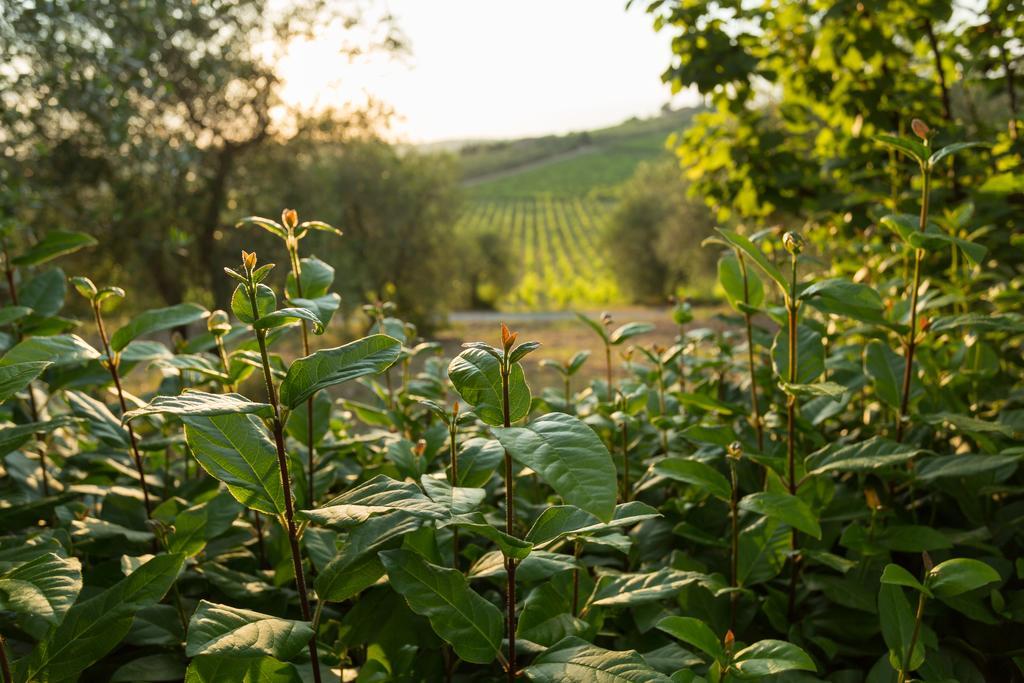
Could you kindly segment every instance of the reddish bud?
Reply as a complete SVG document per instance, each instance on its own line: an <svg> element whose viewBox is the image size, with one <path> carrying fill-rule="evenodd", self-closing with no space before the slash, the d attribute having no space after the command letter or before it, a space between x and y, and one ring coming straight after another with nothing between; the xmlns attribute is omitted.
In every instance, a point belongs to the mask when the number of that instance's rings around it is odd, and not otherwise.
<svg viewBox="0 0 1024 683"><path fill-rule="evenodd" d="M298 218L297 211L293 209L285 209L282 213L282 224L290 230L294 229L298 223Z"/></svg>
<svg viewBox="0 0 1024 683"><path fill-rule="evenodd" d="M923 140L927 141L932 131L926 123L919 119L916 118L912 120L911 125L912 131Z"/></svg>
<svg viewBox="0 0 1024 683"><path fill-rule="evenodd" d="M503 347L506 352L510 350L515 343L518 335L510 331L508 327L503 323L501 323L501 339Z"/></svg>

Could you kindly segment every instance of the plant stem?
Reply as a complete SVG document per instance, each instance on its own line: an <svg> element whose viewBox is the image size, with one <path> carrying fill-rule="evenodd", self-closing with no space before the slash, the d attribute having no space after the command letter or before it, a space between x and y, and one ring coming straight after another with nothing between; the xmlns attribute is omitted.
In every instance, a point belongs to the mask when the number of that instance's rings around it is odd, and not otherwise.
<svg viewBox="0 0 1024 683"><path fill-rule="evenodd" d="M457 436L457 426L455 422L456 417L453 415L452 423L449 428L450 481L453 492L458 483ZM452 567L457 570L459 569L459 532L457 527L454 527L452 541L453 548L452 555Z"/></svg>
<svg viewBox="0 0 1024 683"><path fill-rule="evenodd" d="M564 394L566 410L566 414L573 414L573 409L571 405L571 376L567 374L564 377Z"/></svg>
<svg viewBox="0 0 1024 683"><path fill-rule="evenodd" d="M912 661L914 651L919 636L926 599L926 595L923 592L919 594L919 598L915 616L915 624L907 652L906 656L901 665L898 677L898 683L905 683L907 678Z"/></svg>
<svg viewBox="0 0 1024 683"><path fill-rule="evenodd" d="M107 360L107 365L114 383L120 406L120 413L117 417L122 418L127 411L127 406L119 375L118 364L111 350L108 338L98 302L94 302L92 306L95 320ZM143 496L147 519L151 519L151 506L148 488L145 479L145 473L134 430L130 422L126 426L129 436L131 450L139 478L139 481Z"/></svg>
<svg viewBox="0 0 1024 683"><path fill-rule="evenodd" d="M738 587L738 513L739 491L737 464L733 458L729 458L732 491L730 501L731 525L731 547L730 568L731 586L734 590L730 595L730 608L731 612L730 623L730 630L735 631L738 600L739 595L737 591Z"/></svg>
<svg viewBox="0 0 1024 683"><path fill-rule="evenodd" d="M2 671L3 679L4 683L15 683L11 672L6 649L6 638L2 635L0 635L0 668Z"/></svg>
<svg viewBox="0 0 1024 683"><path fill-rule="evenodd" d="M310 507L313 507L315 499L315 456L313 423L314 417L314 399L312 394L306 401L307 424L306 426L307 436L308 480L308 490L307 497ZM301 278L301 266L296 243L289 242L288 247L292 272L295 282L296 292L299 298L303 298L303 292ZM304 356L310 356L309 333L307 320L301 320L301 334Z"/></svg>
<svg viewBox="0 0 1024 683"><path fill-rule="evenodd" d="M258 556L261 570L267 567L266 557L264 545L264 537L261 519L259 511L253 510L257 543Z"/></svg>
<svg viewBox="0 0 1024 683"><path fill-rule="evenodd" d="M750 378L750 390L753 415L753 421L757 438L759 452L763 452L764 446L763 425L758 400L755 367L755 357L752 327L752 318L751 313L744 311L748 351L748 366ZM748 275L744 257L738 254L738 260L740 265L743 283L744 303L749 307L749 292Z"/></svg>
<svg viewBox="0 0 1024 683"><path fill-rule="evenodd" d="M308 621L312 618L294 519L293 503L280 407L274 384L264 330L256 329L255 333L260 353L268 400L273 410L272 425L284 495L286 529L288 534L297 591L299 596L303 619ZM314 681L321 683L317 649L317 636L315 628L308 646L313 671ZM248 292L255 322L259 321L259 310L256 295L256 285L249 271Z"/></svg>
<svg viewBox="0 0 1024 683"><path fill-rule="evenodd" d="M798 338L797 261L797 254L793 253L791 259L791 281L790 292L786 302L788 326L788 382L791 386L796 383L798 358L797 349ZM796 470L795 439L796 395L787 393L787 483L789 494L795 496L797 491ZM791 533L792 562L788 598L788 616L790 621L794 620L799 567L799 561L797 553L799 548L797 532L794 528Z"/></svg>
<svg viewBox="0 0 1024 683"><path fill-rule="evenodd" d="M505 563L507 578L506 607L506 625L508 641L508 659L507 680L511 683L516 679L516 560L506 556ZM514 536L514 484L512 460L507 448L504 453L506 513L506 533ZM503 415L503 425L506 429L511 426L509 388L510 367L507 350L501 365Z"/></svg>
<svg viewBox="0 0 1024 683"><path fill-rule="evenodd" d="M571 613L573 617L578 616L579 587L580 569L578 566L574 568L573 579L572 609ZM582 550L582 544L578 541L574 541L574 558L578 563Z"/></svg>
<svg viewBox="0 0 1024 683"><path fill-rule="evenodd" d="M905 343L905 364L903 376L900 408L897 415L896 436L896 441L901 443L904 433L905 421L908 416L909 398L913 372L913 362L917 338L917 313L921 274L921 263L924 252L920 249L915 249L913 280L910 309L910 324ZM919 233L925 233L929 209L930 183L930 172L926 167L922 166L923 181L919 222Z"/></svg>
<svg viewBox="0 0 1024 683"><path fill-rule="evenodd" d="M622 492L623 502L629 502L631 497L631 490L629 473L628 440L628 424L625 418L625 412L621 428L621 441L623 460L623 473Z"/></svg>
<svg viewBox="0 0 1024 683"><path fill-rule="evenodd" d="M605 345L606 367L607 399L609 403L613 401L614 392L613 391L612 378L613 374L612 372L611 349L610 345L606 340Z"/></svg>
<svg viewBox="0 0 1024 683"><path fill-rule="evenodd" d="M230 368L225 348L222 337L218 335L215 338L216 345L223 370L225 374L230 378ZM228 391L233 393L236 389L235 385L229 381L225 386Z"/></svg>
<svg viewBox="0 0 1024 683"><path fill-rule="evenodd" d="M18 306L19 302L14 274L14 270L11 266L6 239L2 241L2 252L4 259L6 279L12 306ZM40 448L41 488L43 497L49 497L49 486L46 459L46 447L44 433L36 432L34 436ZM28 394L28 402L31 422L39 422L39 413L31 382L27 386ZM21 341L22 335L20 327L16 321L13 325L15 333L16 341Z"/></svg>

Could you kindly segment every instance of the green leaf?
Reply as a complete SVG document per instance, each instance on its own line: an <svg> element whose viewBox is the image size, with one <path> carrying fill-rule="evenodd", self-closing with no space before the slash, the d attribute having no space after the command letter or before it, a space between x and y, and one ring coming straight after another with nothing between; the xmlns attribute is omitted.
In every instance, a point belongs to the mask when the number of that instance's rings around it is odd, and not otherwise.
<svg viewBox="0 0 1024 683"><path fill-rule="evenodd" d="M894 149L917 161L919 164L923 165L927 162L930 152L926 146L912 139L886 135L873 136L875 141Z"/></svg>
<svg viewBox="0 0 1024 683"><path fill-rule="evenodd" d="M927 577L926 584L938 597L945 598L953 597L1001 580L1000 574L987 564L977 560L965 558L954 558L941 563L932 568Z"/></svg>
<svg viewBox="0 0 1024 683"><path fill-rule="evenodd" d="M730 306L739 313L744 313L751 308L756 309L763 305L765 296L763 283L755 270L747 269L746 276L746 287L744 287L743 271L738 256L733 252L729 252L722 255L718 262L718 279L725 293Z"/></svg>
<svg viewBox="0 0 1024 683"><path fill-rule="evenodd" d="M713 495L723 500L730 501L732 488L730 483L720 472L709 465L698 461L680 457L671 457L658 461L652 469L657 474L678 481L686 483L707 491Z"/></svg>
<svg viewBox="0 0 1024 683"><path fill-rule="evenodd" d="M332 528L343 529L365 521L374 516L396 511L400 511L426 519L442 520L450 517L449 510L426 496L417 485L407 482L401 482L384 475L378 475L372 479L351 489L316 509L300 511L298 515L315 523Z"/></svg>
<svg viewBox="0 0 1024 683"><path fill-rule="evenodd" d="M393 588L403 596L412 611L428 618L435 633L451 645L459 658L467 662L482 664L490 663L497 655L501 643L503 617L498 609L470 588L465 577L458 571L429 564L413 551L398 549L379 553Z"/></svg>
<svg viewBox="0 0 1024 683"><path fill-rule="evenodd" d="M652 572L605 575L600 578L589 601L590 606L632 606L654 602L674 596L684 587L696 583L712 585L712 580L708 575L697 572L677 570L669 567L665 567Z"/></svg>
<svg viewBox="0 0 1024 683"><path fill-rule="evenodd" d="M780 386L784 392L798 397L813 398L827 398L836 402L840 402L847 390L845 386L832 382L819 382L808 384L790 384L787 382L780 382Z"/></svg>
<svg viewBox="0 0 1024 683"><path fill-rule="evenodd" d="M238 220L235 224L236 229L248 223L255 225L269 232L282 239L286 239L288 235L288 231L282 226L274 220L258 216L248 216Z"/></svg>
<svg viewBox="0 0 1024 683"><path fill-rule="evenodd" d="M152 558L125 578L97 595L70 608L61 624L49 632L31 654L15 663L15 680L37 680L52 681L75 680L78 674L113 650L130 631L136 612L143 607L159 603L176 579L184 561L183 555L161 555Z"/></svg>
<svg viewBox="0 0 1024 683"><path fill-rule="evenodd" d="M383 372L399 358L402 343L388 335L372 335L335 348L322 350L293 362L280 386L281 402L289 408L294 409L319 390L364 376Z"/></svg>
<svg viewBox="0 0 1024 683"><path fill-rule="evenodd" d="M797 366L794 384L804 385L813 383L825 370L825 350L821 335L813 329L800 323L797 327ZM775 372L780 381L789 382L789 339L787 330L781 328L776 336L771 350Z"/></svg>
<svg viewBox="0 0 1024 683"><path fill-rule="evenodd" d="M821 538L821 530L818 520L808 505L796 496L778 492L764 491L746 495L739 503L740 509L754 512L781 522L819 539Z"/></svg>
<svg viewBox="0 0 1024 683"><path fill-rule="evenodd" d="M354 527L348 534L340 550L316 576L315 586L318 599L331 602L339 602L349 599L375 583L386 573L376 552L393 544L403 536L420 528L424 522L421 518L401 512L394 512L372 517Z"/></svg>
<svg viewBox="0 0 1024 683"><path fill-rule="evenodd" d="M877 340L872 340L867 345L864 352L864 365L866 374L871 378L876 394L881 401L893 408L899 408L902 398L902 377L905 366L905 360L894 352L886 345Z"/></svg>
<svg viewBox="0 0 1024 683"><path fill-rule="evenodd" d="M0 361L0 366L5 366L29 362L50 361L55 369L81 364L100 358L101 354L77 335L69 334L28 338L17 344L6 353Z"/></svg>
<svg viewBox="0 0 1024 683"><path fill-rule="evenodd" d="M521 671L528 679L537 683L562 683L570 680L576 683L669 683L670 679L654 669L634 650L614 651L603 649L579 638L570 636L556 643Z"/></svg>
<svg viewBox="0 0 1024 683"><path fill-rule="evenodd" d="M32 313L32 309L26 306L13 306L9 305L0 308L0 326L5 326L17 321L27 316Z"/></svg>
<svg viewBox="0 0 1024 683"><path fill-rule="evenodd" d="M790 670L802 670L815 672L817 667L806 652L797 646L787 642L776 640L762 640L736 653L732 659L731 666L741 677L760 677L778 674Z"/></svg>
<svg viewBox="0 0 1024 683"><path fill-rule="evenodd" d="M200 656L190 662L185 678L185 683L223 683L227 681L234 683L302 683L302 679L294 666L268 657L250 658L240 658L232 656Z"/></svg>
<svg viewBox="0 0 1024 683"><path fill-rule="evenodd" d="M760 267L780 288L785 295L789 290L790 285L779 269L767 258L763 252L746 237L730 230L718 228L715 230L724 237L727 242Z"/></svg>
<svg viewBox="0 0 1024 683"><path fill-rule="evenodd" d="M286 283L286 293L289 300L293 301L298 298L313 299L327 295L335 277L335 268L316 257L300 258L300 275L302 287L302 294L300 298L294 275L291 271L287 274Z"/></svg>
<svg viewBox="0 0 1024 683"><path fill-rule="evenodd" d="M1020 463L1020 455L1011 455L957 454L958 455L934 456L922 459L917 464L914 477L920 481L930 481L947 478L977 476L1006 468L1009 476Z"/></svg>
<svg viewBox="0 0 1024 683"><path fill-rule="evenodd" d="M609 340L608 333L603 325L599 322L581 313L576 312L576 315L578 319L589 327L599 335L604 342L608 342Z"/></svg>
<svg viewBox="0 0 1024 683"><path fill-rule="evenodd" d="M532 551L532 543L512 536L490 525L482 514L477 514L457 515L444 524L448 526L456 526L488 539L495 543L506 557L510 557L520 561L526 559Z"/></svg>
<svg viewBox="0 0 1024 683"><path fill-rule="evenodd" d="M839 315L862 322L890 326L883 314L884 308L881 297L871 286L855 283L845 279L837 278L822 281L812 284L801 292L800 297L824 313Z"/></svg>
<svg viewBox="0 0 1024 683"><path fill-rule="evenodd" d="M456 390L465 402L472 406L476 414L486 423L493 426L500 426L504 424L500 362L484 350L477 348L467 348L452 360L448 368L448 375ZM509 381L510 424L525 418L529 413L531 400L531 395L521 366L517 363L511 366Z"/></svg>
<svg viewBox="0 0 1024 683"><path fill-rule="evenodd" d="M169 552L182 553L189 557L194 556L203 550L208 541L230 530L243 508L229 494L222 492L210 500L191 507L177 514L174 520L174 529L168 540Z"/></svg>
<svg viewBox="0 0 1024 683"><path fill-rule="evenodd" d="M318 335L323 333L324 329L324 325L316 313L307 308L290 307L273 311L261 316L260 319L253 324L254 329L269 329L279 327L290 323L296 320L303 320L313 323L313 332Z"/></svg>
<svg viewBox="0 0 1024 683"><path fill-rule="evenodd" d="M901 566L894 564L888 564L883 571L880 581L883 584L903 586L910 587L917 591L931 595L931 592L924 586L909 572Z"/></svg>
<svg viewBox="0 0 1024 683"><path fill-rule="evenodd" d="M275 446L261 421L252 414L231 413L233 414L193 415L184 417L186 439L197 461L210 475L224 483L234 498L251 509L270 514L282 514L285 509L284 494Z"/></svg>
<svg viewBox="0 0 1024 683"><path fill-rule="evenodd" d="M549 413L534 420L524 427L494 428L495 436L516 461L532 469L568 503L587 511L606 522L612 520L616 499L616 471L609 452L595 432L585 423L575 417L562 413Z"/></svg>
<svg viewBox="0 0 1024 683"><path fill-rule="evenodd" d="M81 392L69 390L64 392L69 406L75 416L83 419L88 423L90 432L103 442L117 448L128 448L130 444L129 436L119 420L109 409L105 404Z"/></svg>
<svg viewBox="0 0 1024 683"><path fill-rule="evenodd" d="M901 587L890 584L881 584L878 600L879 617L883 638L890 652L890 661L905 662L910 651L910 644L915 624L914 612ZM923 642L919 637L916 642L910 664L910 671L917 669L924 661L925 654Z"/></svg>
<svg viewBox="0 0 1024 683"><path fill-rule="evenodd" d="M126 423L141 416L159 414L168 414L183 418L188 417L253 414L267 417L272 414L273 408L268 404L254 402L239 394L230 393L214 394L190 389L177 396L157 396L147 405L125 413L122 420Z"/></svg>
<svg viewBox="0 0 1024 683"><path fill-rule="evenodd" d="M81 562L76 558L63 558L52 552L46 552L29 561L8 566L6 562L0 564L0 609L41 618L52 624L59 624L75 601L82 587Z"/></svg>
<svg viewBox="0 0 1024 683"><path fill-rule="evenodd" d="M621 345L626 341L634 337L651 332L656 328L652 323L644 323L632 322L622 325L609 335L609 343L613 345Z"/></svg>
<svg viewBox="0 0 1024 683"><path fill-rule="evenodd" d="M38 274L19 287L19 304L31 308L36 315L44 317L56 315L64 305L67 288L67 282L64 272L58 268L53 268Z"/></svg>
<svg viewBox="0 0 1024 683"><path fill-rule="evenodd" d="M640 501L630 501L616 506L612 521L606 523L589 513L572 505L550 506L540 514L524 539L538 546L550 546L559 540L568 536L575 537L585 536L621 526L631 525L647 519L660 516L656 509Z"/></svg>
<svg viewBox="0 0 1024 683"><path fill-rule="evenodd" d="M833 443L808 456L805 462L808 473L814 475L832 471L847 472L865 472L881 468L903 464L924 451L911 445L898 443L880 436L875 436L865 441L849 444Z"/></svg>
<svg viewBox="0 0 1024 683"><path fill-rule="evenodd" d="M665 618L658 622L657 628L662 631L683 642L693 646L712 657L717 663L725 660L725 652L718 636L702 621L695 618L675 616Z"/></svg>
<svg viewBox="0 0 1024 683"><path fill-rule="evenodd" d="M986 147L987 145L983 143L971 142L960 142L947 145L934 152L928 159L928 166L934 168L940 161L946 157L957 153L963 150L971 148Z"/></svg>
<svg viewBox="0 0 1024 683"><path fill-rule="evenodd" d="M30 439L34 434L51 432L62 427L67 427L75 424L75 419L65 415L43 422L26 423L0 429L0 457L1 457L20 447Z"/></svg>
<svg viewBox="0 0 1024 683"><path fill-rule="evenodd" d="M37 266L56 258L97 244L97 239L85 233L59 230L50 232L32 247L23 253L11 259L11 264L19 266Z"/></svg>
<svg viewBox="0 0 1024 683"><path fill-rule="evenodd" d="M269 656L281 660L294 659L306 646L314 635L310 622L285 619L201 600L190 620L185 654L190 658L202 655L228 655L236 657Z"/></svg>
<svg viewBox="0 0 1024 683"><path fill-rule="evenodd" d="M272 289L262 284L256 284L256 298L258 315L254 314L250 297L245 285L239 284L234 291L230 302L232 311L238 319L244 323L251 324L259 317L267 315L276 310L277 304L276 296Z"/></svg>
<svg viewBox="0 0 1024 683"><path fill-rule="evenodd" d="M51 361L28 361L17 363L0 365L0 404L26 387L47 368L51 365Z"/></svg>
<svg viewBox="0 0 1024 683"><path fill-rule="evenodd" d="M126 325L117 330L110 339L111 349L116 352L122 350L133 340L141 336L164 330L186 326L209 316L209 312L204 307L190 303L181 303L173 306L147 311L135 317Z"/></svg>

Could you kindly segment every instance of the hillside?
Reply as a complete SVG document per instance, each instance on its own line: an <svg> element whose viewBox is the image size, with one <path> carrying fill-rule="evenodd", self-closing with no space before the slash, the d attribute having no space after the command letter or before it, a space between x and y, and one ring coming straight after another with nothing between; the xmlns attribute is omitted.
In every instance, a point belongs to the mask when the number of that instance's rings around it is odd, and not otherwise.
<svg viewBox="0 0 1024 683"><path fill-rule="evenodd" d="M619 125L597 130L518 140L468 144L460 150L459 159L469 197L476 199L517 199L532 198L542 193L557 197L581 197L596 192L605 194L629 178L639 162L669 155L664 144L668 135L686 127L695 112L690 109L670 112L648 119L631 119Z"/></svg>
<svg viewBox="0 0 1024 683"><path fill-rule="evenodd" d="M497 232L511 245L522 275L516 288L500 302L503 308L535 311L605 306L622 303L622 296L601 246L601 230L615 208L616 189L630 178L640 162L672 157L665 143L670 134L686 128L695 110L680 110L649 119L632 119L614 127L564 135L464 145L459 153L467 199L458 229Z"/></svg>

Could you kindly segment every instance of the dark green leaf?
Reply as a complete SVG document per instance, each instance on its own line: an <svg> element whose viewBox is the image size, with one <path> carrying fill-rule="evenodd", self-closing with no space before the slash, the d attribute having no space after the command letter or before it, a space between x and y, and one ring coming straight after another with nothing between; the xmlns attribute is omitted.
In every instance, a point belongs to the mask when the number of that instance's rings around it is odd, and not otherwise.
<svg viewBox="0 0 1024 683"><path fill-rule="evenodd" d="M684 482L706 491L723 500L730 500L732 487L724 475L709 465L699 461L678 457L669 457L657 462L653 469L656 474L678 481Z"/></svg>
<svg viewBox="0 0 1024 683"><path fill-rule="evenodd" d="M606 522L612 519L616 498L616 473L609 452L595 432L578 418L562 413L549 413L538 418L521 428L497 428L493 430L497 438L516 461L532 469L568 503L587 511Z"/></svg>
<svg viewBox="0 0 1024 683"><path fill-rule="evenodd" d="M281 660L290 660L302 651L313 636L313 630L309 622L284 619L247 610L201 600L189 623L186 656L191 657L202 655L228 655L241 658L265 655Z"/></svg>
<svg viewBox="0 0 1024 683"><path fill-rule="evenodd" d="M570 680L576 683L669 683L669 678L650 667L644 659L634 650L612 651L601 648L577 637L567 637L549 648L521 672L529 679L537 683L562 683Z"/></svg>
<svg viewBox="0 0 1024 683"><path fill-rule="evenodd" d="M82 232L62 231L58 230L47 233L40 241L23 253L11 259L12 264L20 266L36 266L47 262L58 257L72 253L86 247L97 245L97 240L91 236Z"/></svg>
<svg viewBox="0 0 1024 683"><path fill-rule="evenodd" d="M504 425L502 390L502 381L499 360L480 348L467 348L450 362L448 375L459 394L469 405L473 406L474 412L486 423L493 426ZM509 414L510 423L514 423L526 417L530 409L531 395L521 366L517 363L512 365L509 380Z"/></svg>
<svg viewBox="0 0 1024 683"><path fill-rule="evenodd" d="M386 569L390 583L404 598L413 611L428 618L435 633L451 645L457 655L466 662L487 664L497 656L502 636L502 615L498 609L471 589L461 572L426 563L416 552L400 549L380 552L380 557Z"/></svg>
<svg viewBox="0 0 1024 683"><path fill-rule="evenodd" d="M397 360L400 354L401 344L398 340L386 335L372 335L339 347L319 351L293 362L280 388L281 402L289 408L294 409L319 390L364 376L383 372Z"/></svg>
<svg viewBox="0 0 1024 683"><path fill-rule="evenodd" d="M817 518L809 507L798 497L779 492L764 491L746 495L739 503L740 509L751 511L782 522L816 538L821 538L821 529Z"/></svg>
<svg viewBox="0 0 1024 683"><path fill-rule="evenodd" d="M12 396L26 387L47 368L51 365L51 361L27 361L0 365L0 402L4 402Z"/></svg>
<svg viewBox="0 0 1024 683"><path fill-rule="evenodd" d="M191 417L250 414L269 416L274 409L268 404L253 402L239 394L214 394L193 390L187 390L178 396L158 396L146 406L130 411L122 417L126 423L138 417L156 414L168 414L180 417Z"/></svg>
<svg viewBox="0 0 1024 683"><path fill-rule="evenodd" d="M190 303L183 303L168 307L147 311L135 317L126 325L115 332L110 340L112 351L121 351L133 340L141 336L164 330L183 327L208 317L209 313L204 307Z"/></svg>

